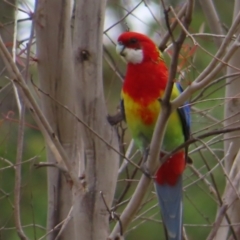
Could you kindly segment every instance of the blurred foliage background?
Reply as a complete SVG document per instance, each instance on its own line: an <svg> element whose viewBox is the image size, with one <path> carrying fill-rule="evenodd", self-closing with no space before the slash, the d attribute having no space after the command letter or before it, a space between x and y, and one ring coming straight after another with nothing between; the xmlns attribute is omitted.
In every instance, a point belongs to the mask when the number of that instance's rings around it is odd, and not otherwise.
<svg viewBox="0 0 240 240"><path fill-rule="evenodd" d="M193 165L188 167L184 174L184 224L189 239L198 240L206 239L214 221L218 204L217 195L221 196L225 185L225 178L221 166L214 156L213 152L220 160L223 156L223 135L204 139L204 142L196 142L190 146L190 156L194 161ZM159 1L124 1L109 0L107 5L104 38L104 46L106 50L104 56L103 75L106 104L110 114L115 113L119 103L122 81L121 76L124 76L125 64L115 53L114 43L120 33L128 29L145 33L151 37L159 44L162 36L166 30L163 11L159 5ZM30 239L44 239L47 213L47 189L46 168L35 168L36 163L46 161L44 141L39 129L27 110L26 115L25 137L23 158L22 179L21 211L22 223L26 232ZM15 177L14 170L17 148L18 122L18 112L12 86L6 76L3 63L0 62L0 150L0 240L13 240L18 239L14 224L13 212L14 204L13 194ZM212 129L221 128L221 123L215 124L223 118L224 98L224 78L211 85L195 102L191 103L192 107L192 133L202 134ZM153 188L148 194L145 202L129 228L126 236L126 240L145 239L157 240L163 233L156 197ZM194 46L188 38L185 43L179 63L179 74L177 80L181 79L183 87L189 85L209 63L212 58L209 54ZM121 213L134 189L141 173L136 171L133 167L129 166L120 174L116 195L116 200L113 205L121 202L120 206L115 208L116 213ZM11 41L13 30L12 22L15 14L14 8L4 1L0 1L0 33L11 50ZM30 16L22 12L18 14L19 66L23 69L21 52L26 44L29 33L30 20L19 21ZM210 31L198 0L196 2L190 32L195 33L209 33ZM231 23L233 8L233 0L214 1L226 32ZM196 36L198 43L209 52L214 54L217 49L211 37L203 36ZM129 134L125 129L126 125L122 123L118 129L120 135L124 133L124 149L126 150L131 138ZM33 11L33 2L19 2L19 7L28 12ZM32 79L37 82L36 63L32 62L31 67ZM182 5L181 1L165 1L169 4L172 4L176 10ZM164 55L167 63L170 64L171 51L167 51ZM109 65L109 53L115 64L112 69ZM137 163L141 157L138 153L134 158ZM120 76L116 75L115 67L119 70ZM135 180L128 180L133 174ZM158 22L154 19L153 15L157 17ZM112 221L111 228L116 223ZM134 11L128 13L138 5ZM127 188L126 194L121 197ZM192 99L198 96L198 92ZM220 71L218 78L222 75Z"/></svg>

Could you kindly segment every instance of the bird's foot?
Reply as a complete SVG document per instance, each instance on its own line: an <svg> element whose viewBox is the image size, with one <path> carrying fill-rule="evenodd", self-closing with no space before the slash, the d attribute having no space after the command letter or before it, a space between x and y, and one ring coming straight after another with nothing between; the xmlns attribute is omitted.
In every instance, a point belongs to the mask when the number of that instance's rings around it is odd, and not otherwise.
<svg viewBox="0 0 240 240"><path fill-rule="evenodd" d="M114 126L116 125L123 120L123 117L121 112L119 112L114 115L109 115L108 114L107 119L110 124L110 125Z"/></svg>

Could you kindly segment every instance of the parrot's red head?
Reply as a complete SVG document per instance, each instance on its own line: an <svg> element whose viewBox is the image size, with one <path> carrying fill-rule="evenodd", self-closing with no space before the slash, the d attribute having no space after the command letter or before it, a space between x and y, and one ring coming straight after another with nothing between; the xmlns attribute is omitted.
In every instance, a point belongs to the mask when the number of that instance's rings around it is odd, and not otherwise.
<svg viewBox="0 0 240 240"><path fill-rule="evenodd" d="M139 64L150 60L151 61L156 61L158 60L160 55L161 55L157 47L153 41L148 37L147 36L140 33L134 32L124 32L119 36L116 49L119 54L129 63L135 64Z"/></svg>

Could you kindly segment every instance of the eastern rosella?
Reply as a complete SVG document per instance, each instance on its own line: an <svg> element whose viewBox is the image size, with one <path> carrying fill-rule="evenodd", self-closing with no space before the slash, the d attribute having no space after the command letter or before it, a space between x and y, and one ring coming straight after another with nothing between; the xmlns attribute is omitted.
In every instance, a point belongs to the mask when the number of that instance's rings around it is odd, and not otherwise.
<svg viewBox="0 0 240 240"><path fill-rule="evenodd" d="M150 38L142 34L134 32L125 32L119 36L117 46L117 51L127 62L127 69L121 95L122 101L122 109L129 129L138 148L144 153L149 146L157 119L161 109L160 99L162 98L167 84L168 76L168 70L162 56L161 52ZM182 174L185 168L187 156L186 149L182 149L167 160L158 170L154 182L159 201L166 236L168 240L182 240ZM172 113L169 118L161 148L161 157L167 152L170 152L189 138L189 106L183 106ZM181 88L179 84L174 84L171 100L177 97L181 92Z"/></svg>

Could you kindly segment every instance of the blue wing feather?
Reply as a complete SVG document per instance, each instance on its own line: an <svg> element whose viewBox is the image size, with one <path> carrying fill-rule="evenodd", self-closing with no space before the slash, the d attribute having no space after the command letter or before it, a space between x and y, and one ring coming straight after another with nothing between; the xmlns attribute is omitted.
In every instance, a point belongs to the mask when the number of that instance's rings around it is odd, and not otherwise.
<svg viewBox="0 0 240 240"><path fill-rule="evenodd" d="M185 137L185 141L189 139L190 135L191 116L190 115L190 107L188 102L185 102L185 104L177 109L179 115L182 123L183 131ZM176 83L176 85L180 93L184 92L183 91L182 87L181 87L180 83Z"/></svg>
<svg viewBox="0 0 240 240"><path fill-rule="evenodd" d="M155 188L157 193L163 221L167 239L170 240L182 240L182 212L183 208L182 203L182 177L179 177L178 181L177 182L174 186L170 186L167 184L163 184L161 185L155 182Z"/></svg>
<svg viewBox="0 0 240 240"><path fill-rule="evenodd" d="M182 240L182 213L183 209L182 202L182 176L180 176L175 185L171 186L167 184L158 184L156 181L155 184L156 193L157 193L163 221L167 240ZM190 107L187 101L183 106L178 108L177 111L180 117L185 141L189 139L190 135L190 125L191 121L190 114ZM180 84L176 82L176 85L180 93L184 91L183 90ZM187 147L185 149L186 159L188 159L187 156L188 151Z"/></svg>

